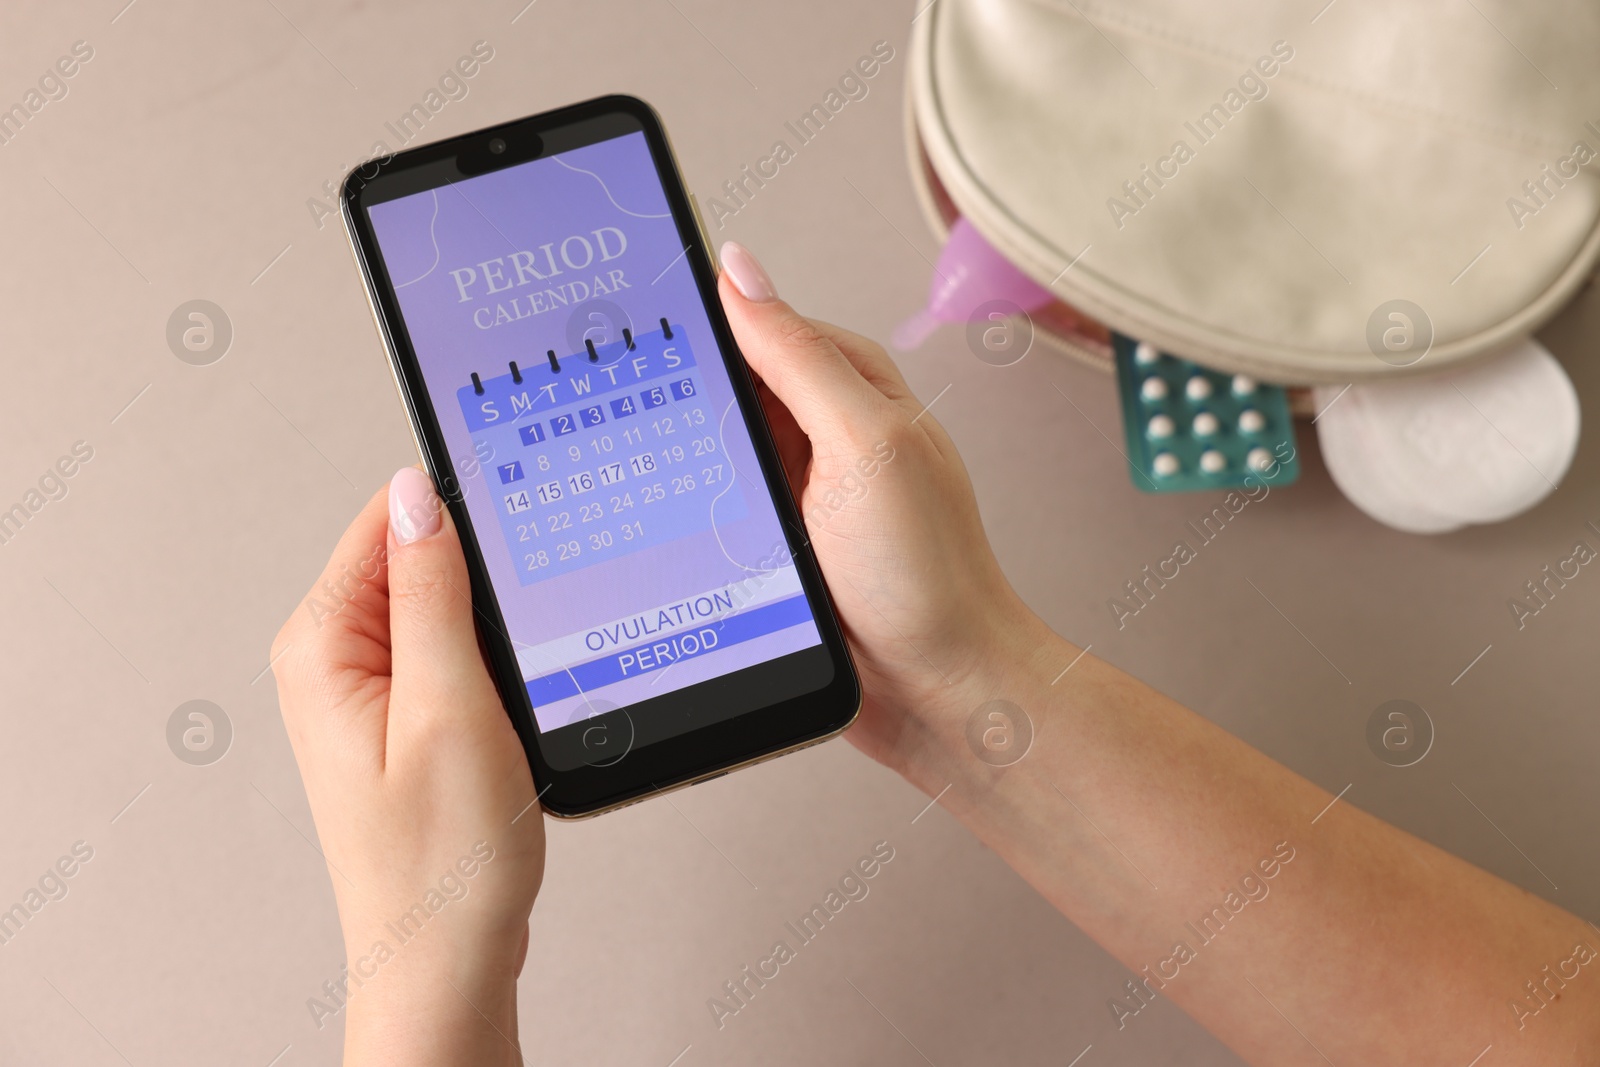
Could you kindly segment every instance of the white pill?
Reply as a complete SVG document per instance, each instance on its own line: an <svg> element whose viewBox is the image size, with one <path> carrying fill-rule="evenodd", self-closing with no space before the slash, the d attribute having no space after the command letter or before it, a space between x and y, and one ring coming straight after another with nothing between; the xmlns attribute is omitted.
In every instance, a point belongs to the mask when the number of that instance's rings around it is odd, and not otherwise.
<svg viewBox="0 0 1600 1067"><path fill-rule="evenodd" d="M1202 376L1196 375L1189 379L1185 388L1186 393L1189 398L1197 400L1208 398L1212 395L1213 387L1210 380Z"/></svg>
<svg viewBox="0 0 1600 1067"><path fill-rule="evenodd" d="M1180 470L1180 464L1178 458L1170 452L1162 452L1155 456L1152 463L1153 470L1157 475L1168 476L1175 474Z"/></svg>
<svg viewBox="0 0 1600 1067"><path fill-rule="evenodd" d="M1226 457L1219 451L1212 449L1203 453L1200 458L1200 465L1203 471L1210 473L1217 473L1225 469L1227 465Z"/></svg>
<svg viewBox="0 0 1600 1067"><path fill-rule="evenodd" d="M1153 438L1167 438L1172 436L1175 431L1175 423L1169 415L1159 414L1151 418L1147 428L1149 436Z"/></svg>
<svg viewBox="0 0 1600 1067"><path fill-rule="evenodd" d="M1247 456L1247 463L1253 470L1264 471L1274 464L1273 456L1266 448L1257 447L1250 450Z"/></svg>
<svg viewBox="0 0 1600 1067"><path fill-rule="evenodd" d="M1232 389L1235 394L1242 395L1251 395L1257 390L1257 383L1254 379L1246 375L1235 375L1232 381Z"/></svg>
<svg viewBox="0 0 1600 1067"><path fill-rule="evenodd" d="M1246 409L1240 413L1239 420L1240 429L1248 433L1257 433L1265 429L1266 421L1264 415L1256 409Z"/></svg>
<svg viewBox="0 0 1600 1067"><path fill-rule="evenodd" d="M1150 377L1144 381L1141 387L1141 395L1147 400L1157 400L1164 399L1168 394L1168 387L1166 381L1159 377Z"/></svg>
<svg viewBox="0 0 1600 1067"><path fill-rule="evenodd" d="M1136 345L1134 354L1135 362L1140 365L1151 365L1159 361L1160 354L1156 347L1148 342L1140 342Z"/></svg>
<svg viewBox="0 0 1600 1067"><path fill-rule="evenodd" d="M1210 412L1201 412L1194 417L1192 425L1193 431L1199 436L1209 436L1218 432L1220 424L1216 415Z"/></svg>

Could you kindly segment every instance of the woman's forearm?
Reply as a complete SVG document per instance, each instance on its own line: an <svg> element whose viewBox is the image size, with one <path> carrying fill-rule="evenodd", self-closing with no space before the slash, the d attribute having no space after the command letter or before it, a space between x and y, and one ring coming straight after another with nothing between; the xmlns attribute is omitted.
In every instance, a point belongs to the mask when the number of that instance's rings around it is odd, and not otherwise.
<svg viewBox="0 0 1600 1067"><path fill-rule="evenodd" d="M911 757L901 770L940 801L1066 915L1130 969L1129 983L1106 990L1105 1010L1119 1029L1138 1027L1144 1006L1163 996L1173 1000L1253 1064L1467 1064L1492 1044L1494 1064L1600 1063L1600 935L1583 921L1330 795L1212 724L1109 665L1086 655L1061 676L1080 652L1031 618L1018 623L979 669L945 689L946 715L918 717L917 736L903 739ZM1007 730L1001 718L968 732L962 713L1004 699L1026 710L1035 734L1028 754L1008 768L980 759L981 729Z"/></svg>
<svg viewBox="0 0 1600 1067"><path fill-rule="evenodd" d="M523 1063L518 1036L515 977L508 974L473 981L442 964L427 972L376 983L351 997L346 1023L344 1067L458 1067L490 1067Z"/></svg>

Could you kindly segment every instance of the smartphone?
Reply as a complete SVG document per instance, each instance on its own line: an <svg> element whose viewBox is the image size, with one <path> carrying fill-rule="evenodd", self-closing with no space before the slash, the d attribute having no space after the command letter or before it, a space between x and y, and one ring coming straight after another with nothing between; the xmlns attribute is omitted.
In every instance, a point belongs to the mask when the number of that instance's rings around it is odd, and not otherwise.
<svg viewBox="0 0 1600 1067"><path fill-rule="evenodd" d="M420 453L461 535L484 654L529 758L544 809L559 818L592 815L826 739L848 727L860 709L860 684L742 356L720 307L713 256L656 112L638 98L608 96L392 155L356 168L342 186L342 213Z"/></svg>

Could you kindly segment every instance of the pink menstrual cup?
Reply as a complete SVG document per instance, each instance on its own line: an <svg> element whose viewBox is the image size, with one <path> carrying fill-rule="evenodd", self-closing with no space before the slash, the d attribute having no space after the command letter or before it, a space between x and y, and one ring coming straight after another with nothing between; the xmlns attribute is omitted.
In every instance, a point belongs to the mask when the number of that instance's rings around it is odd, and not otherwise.
<svg viewBox="0 0 1600 1067"><path fill-rule="evenodd" d="M1036 310L1055 299L1052 294L1023 273L986 241L964 217L955 223L941 252L931 285L926 307L899 325L890 338L896 350L909 351L919 348L941 324L969 321L983 304L993 301L1004 301L1025 312Z"/></svg>

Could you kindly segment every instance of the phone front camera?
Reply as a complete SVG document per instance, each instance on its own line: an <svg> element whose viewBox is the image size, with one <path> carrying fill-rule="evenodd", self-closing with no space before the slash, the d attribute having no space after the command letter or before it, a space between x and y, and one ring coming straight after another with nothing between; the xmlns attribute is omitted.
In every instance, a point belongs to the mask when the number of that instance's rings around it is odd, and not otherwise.
<svg viewBox="0 0 1600 1067"><path fill-rule="evenodd" d="M503 153L506 149L506 142L500 138L495 138L490 141L488 146L491 153L498 155Z"/></svg>

